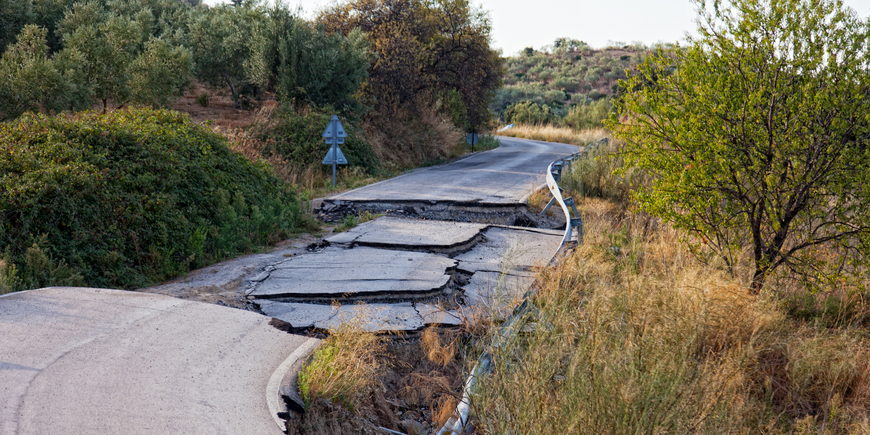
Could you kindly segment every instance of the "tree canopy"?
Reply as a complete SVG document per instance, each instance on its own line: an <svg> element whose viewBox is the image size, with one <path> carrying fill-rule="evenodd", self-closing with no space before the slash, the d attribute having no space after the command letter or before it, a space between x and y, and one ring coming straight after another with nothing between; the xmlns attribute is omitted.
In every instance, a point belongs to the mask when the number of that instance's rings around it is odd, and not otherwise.
<svg viewBox="0 0 870 435"><path fill-rule="evenodd" d="M458 93L465 113L463 120L468 128L475 128L488 119L488 105L501 85L503 69L499 53L489 47L491 24L487 13L471 6L466 0L352 0L346 3L337 4L323 11L318 18L327 31L348 35L357 28L368 36L371 49L377 56L369 68L369 78L364 90L371 103L385 107L396 105L428 104L424 97L447 97L454 92Z"/></svg>
<svg viewBox="0 0 870 435"><path fill-rule="evenodd" d="M686 46L650 58L623 83L628 90L619 101L619 117L612 117L610 127L626 141L628 161L654 174L652 187L636 196L644 209L696 235L695 252L713 252L734 268L746 248L752 260L751 288L757 292L775 269L786 266L806 278L825 278L860 272L870 250L870 74L870 27L838 0L733 0L729 4L697 2L702 13L698 38L690 38Z"/></svg>

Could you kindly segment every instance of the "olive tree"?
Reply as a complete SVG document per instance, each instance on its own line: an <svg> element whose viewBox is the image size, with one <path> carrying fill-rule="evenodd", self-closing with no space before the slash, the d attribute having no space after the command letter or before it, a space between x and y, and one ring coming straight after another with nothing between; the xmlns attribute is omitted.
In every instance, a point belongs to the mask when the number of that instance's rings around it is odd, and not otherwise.
<svg viewBox="0 0 870 435"><path fill-rule="evenodd" d="M26 25L18 35L16 43L8 46L0 58L0 121L14 118L26 111L53 111L57 112L68 109L82 109L88 106L90 99L90 90L86 83L80 79L81 54L71 49L63 50L52 57L48 56L47 29L33 25Z"/></svg>
<svg viewBox="0 0 870 435"><path fill-rule="evenodd" d="M647 170L655 177L650 187L636 194L642 208L695 235L693 249L723 257L733 269L744 249L751 253L751 290L758 292L773 271L783 266L810 278L819 276L822 264L842 261L835 270L845 272L858 270L848 262L866 261L870 247L870 85L870 55L867 23L837 0L733 0L728 4L696 0L700 13L698 37L689 38L686 45L651 57L622 83L628 90L618 102L619 116L611 118L610 127L626 142L628 162Z"/></svg>

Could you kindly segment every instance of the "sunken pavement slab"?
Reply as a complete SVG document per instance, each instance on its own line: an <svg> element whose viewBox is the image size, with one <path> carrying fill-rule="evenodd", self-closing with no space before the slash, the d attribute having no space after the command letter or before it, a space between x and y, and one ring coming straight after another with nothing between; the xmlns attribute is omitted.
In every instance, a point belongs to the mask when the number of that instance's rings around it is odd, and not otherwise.
<svg viewBox="0 0 870 435"><path fill-rule="evenodd" d="M468 249L481 240L482 232L489 227L483 224L410 219L391 217L382 217L325 239L331 244L351 247L360 246L378 247L389 249L403 249L436 252L448 254Z"/></svg>
<svg viewBox="0 0 870 435"><path fill-rule="evenodd" d="M270 266L255 281L248 293L264 314L289 323L294 328L331 329L343 322L357 322L363 329L375 331L418 331L430 325L459 325L467 316L494 315L505 311L532 285L535 267L545 265L558 249L562 236L561 231L426 220L382 217L326 239L330 246L322 251L295 256ZM452 301L447 309L441 305L443 301Z"/></svg>
<svg viewBox="0 0 870 435"><path fill-rule="evenodd" d="M457 261L438 255L418 252L398 251L362 247L353 249L329 248L317 253L296 256L275 265L269 276L256 286L250 295L259 298L307 298L314 299L351 297L404 297L438 292L446 286L451 277L447 271L456 266Z"/></svg>
<svg viewBox="0 0 870 435"><path fill-rule="evenodd" d="M457 311L444 309L433 304L408 302L343 305L324 305L300 303L286 303L264 300L258 302L264 314L289 323L295 328L315 328L324 330L336 328L343 322L356 322L363 329L370 331L415 331L431 325L459 325L462 320Z"/></svg>

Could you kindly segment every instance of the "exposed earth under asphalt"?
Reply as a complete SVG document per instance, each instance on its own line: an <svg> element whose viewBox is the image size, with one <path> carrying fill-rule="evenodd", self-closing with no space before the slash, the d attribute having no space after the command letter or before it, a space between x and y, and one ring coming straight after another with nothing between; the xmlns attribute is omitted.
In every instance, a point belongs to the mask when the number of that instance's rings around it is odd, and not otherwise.
<svg viewBox="0 0 870 435"><path fill-rule="evenodd" d="M294 371L318 341L299 334L328 329L353 316L364 316L367 330L417 332L429 325L454 325L483 316L499 316L530 287L535 267L547 264L559 246L565 221L528 212L523 199L543 182L543 174L549 162L577 151L575 146L501 137L502 146L446 165L421 169L386 181L318 201L314 211L320 220L333 223L364 211L385 215L345 231L317 237L309 235L286 241L268 253L245 256L204 268L172 282L134 292L92 289L42 289L0 297L0 333L5 339L0 351L0 388L2 392L2 434L83 433L199 434L226 433L279 433L283 423L277 416L286 412L283 396L294 398Z"/></svg>

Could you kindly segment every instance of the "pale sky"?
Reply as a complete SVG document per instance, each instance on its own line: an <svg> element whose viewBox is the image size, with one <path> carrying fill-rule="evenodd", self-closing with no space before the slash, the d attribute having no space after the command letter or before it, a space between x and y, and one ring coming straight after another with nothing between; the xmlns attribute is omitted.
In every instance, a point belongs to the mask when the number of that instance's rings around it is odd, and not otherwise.
<svg viewBox="0 0 870 435"><path fill-rule="evenodd" d="M675 42L684 39L686 32L694 33L696 29L694 4L688 0L480 0L471 0L472 4L481 6L490 13L493 23L493 46L502 50L505 56L515 55L525 47L539 48L552 44L556 38L567 37L584 41L594 48L604 47L611 41L630 43L638 41L648 45L658 42ZM291 6L301 6L306 17L311 18L319 10L335 0L284 0ZM861 17L866 18L870 15L870 0L844 0L844 4L856 10ZM204 0L208 4L219 3L223 0Z"/></svg>

